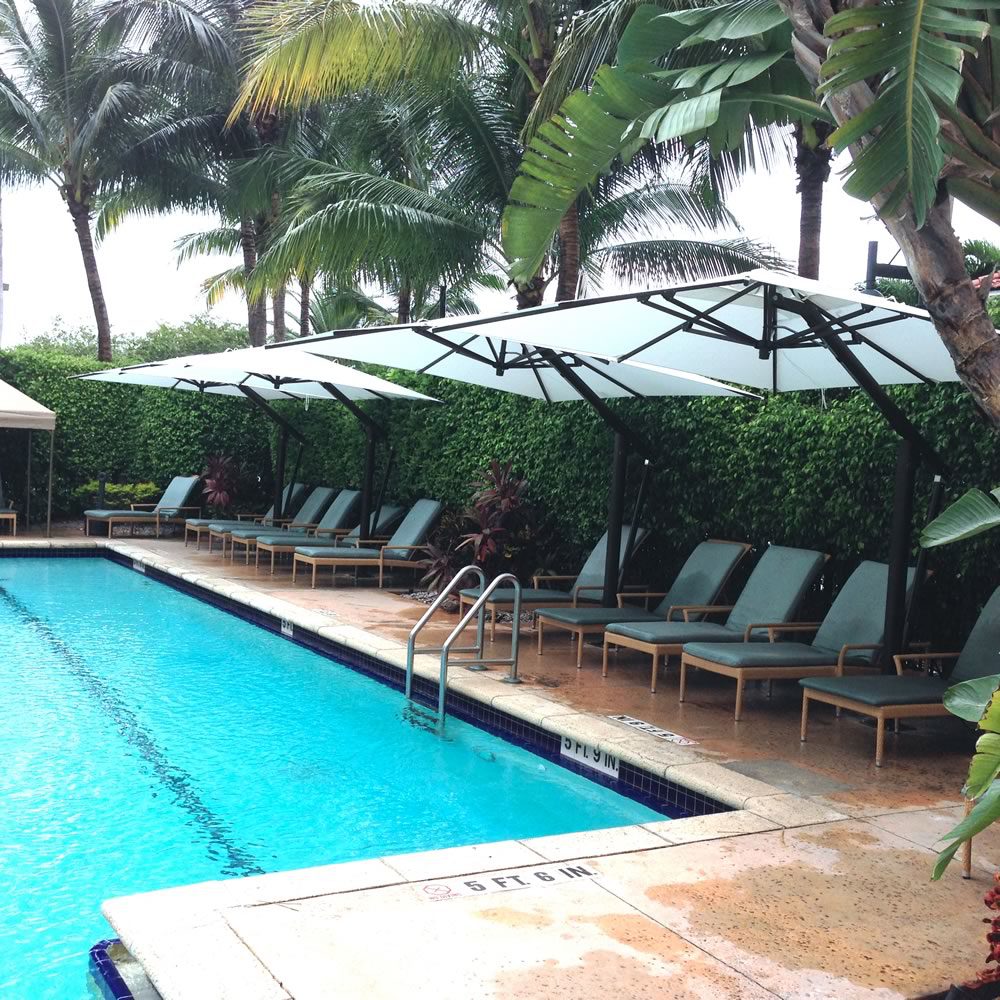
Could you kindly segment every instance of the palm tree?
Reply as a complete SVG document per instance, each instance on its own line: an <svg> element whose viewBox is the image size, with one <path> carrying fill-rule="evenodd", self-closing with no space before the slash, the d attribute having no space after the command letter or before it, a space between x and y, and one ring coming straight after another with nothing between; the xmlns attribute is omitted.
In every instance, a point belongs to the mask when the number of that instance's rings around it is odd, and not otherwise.
<svg viewBox="0 0 1000 1000"><path fill-rule="evenodd" d="M518 148L530 133L536 103L545 92L549 74L559 65L578 68L562 71L557 80L570 79L595 51L602 51L607 41L596 33L572 32L578 5L558 2L505 3L458 8L393 0L363 5L323 3L318 0L288 0L280 5L258 7L250 16L254 29L253 59L233 116L248 109L257 115L366 89L385 90L403 80L431 91L446 104L456 88L468 90L469 70L491 82L502 96L503 113L510 113ZM551 280L556 277L558 298L575 297L580 286L582 222L585 204L566 204L553 223L561 234L547 270L539 258L533 271L515 274L519 307L538 304ZM605 0L587 7L602 9L606 25L622 23L622 12L634 9L634 0ZM704 201L705 189L675 187L676 200L686 197L691 203L690 214L710 215L717 207L710 204L694 207L695 200ZM641 161L632 175L639 184L652 175L640 175ZM565 43L567 54L560 63L560 45Z"/></svg>
<svg viewBox="0 0 1000 1000"><path fill-rule="evenodd" d="M98 0L29 0L28 17L22 18L15 0L0 0L0 33L6 56L0 75L0 176L10 184L52 183L66 205L78 241L97 326L99 360L110 360L112 351L110 322L96 257L92 227L96 206L105 198L116 195L157 168L148 155L151 137L171 127L171 116L164 106L162 91L147 73L139 73L123 51L121 34L103 22ZM164 184L178 180L168 169Z"/></svg>

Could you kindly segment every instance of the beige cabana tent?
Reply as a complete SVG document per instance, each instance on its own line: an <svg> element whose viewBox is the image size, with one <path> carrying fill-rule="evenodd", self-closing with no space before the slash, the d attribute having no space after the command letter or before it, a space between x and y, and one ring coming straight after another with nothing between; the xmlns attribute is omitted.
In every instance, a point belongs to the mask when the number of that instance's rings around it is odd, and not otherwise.
<svg viewBox="0 0 1000 1000"><path fill-rule="evenodd" d="M54 437L56 422L56 414L9 384L0 380L0 429L24 429L28 431L27 464L24 519L27 528L30 514L31 462L33 432L37 430L50 432L50 438L46 533L47 537L51 534L51 522L54 456Z"/></svg>

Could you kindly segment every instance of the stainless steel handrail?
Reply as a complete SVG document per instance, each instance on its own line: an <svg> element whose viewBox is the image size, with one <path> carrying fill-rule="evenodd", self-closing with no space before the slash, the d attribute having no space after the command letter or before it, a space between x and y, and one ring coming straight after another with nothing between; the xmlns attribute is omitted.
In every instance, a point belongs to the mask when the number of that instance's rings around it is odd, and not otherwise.
<svg viewBox="0 0 1000 1000"><path fill-rule="evenodd" d="M478 578L480 590L485 590L485 574L481 567L475 564L470 564L459 570L448 584L438 595L427 610L416 623L409 633L407 647L405 694L407 699L411 699L414 656L416 652L416 637L446 600L451 596L468 574L472 573ZM454 652L475 652L482 656L485 632L485 611L481 610L477 627L476 646L459 648ZM441 647L425 647L420 652L440 652Z"/></svg>
<svg viewBox="0 0 1000 1000"><path fill-rule="evenodd" d="M439 679L438 708L439 721L443 722L445 715L445 705L449 659L452 645L471 620L474 615L479 614L479 629L483 627L485 605L494 591L503 584L510 583L514 591L511 654L510 659L499 659L495 658L464 661L465 665L509 664L510 670L508 677L503 679L508 683L520 683L517 674L521 600L521 583L512 573L505 573L497 577L481 592L480 596L450 634L441 648L441 655Z"/></svg>

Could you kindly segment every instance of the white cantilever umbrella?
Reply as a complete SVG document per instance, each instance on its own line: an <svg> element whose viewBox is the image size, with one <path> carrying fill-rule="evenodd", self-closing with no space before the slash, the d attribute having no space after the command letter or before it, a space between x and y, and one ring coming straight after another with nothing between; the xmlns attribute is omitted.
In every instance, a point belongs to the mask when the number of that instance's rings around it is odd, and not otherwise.
<svg viewBox="0 0 1000 1000"><path fill-rule="evenodd" d="M266 404L270 401L285 399L324 399L338 402L346 406L365 428L367 440L364 480L362 494L361 524L367 524L371 509L375 439L383 433L372 418L355 404L360 401L380 399L437 402L433 398L356 369L294 348L280 352L266 351L260 347L208 354L184 356L168 360L96 371L73 377L91 381L159 387L248 398L281 427L275 482L276 512L280 515L287 438L290 434L302 444L302 436Z"/></svg>
<svg viewBox="0 0 1000 1000"><path fill-rule="evenodd" d="M606 336L600 350L579 351L550 337L544 324L533 326L530 338L519 321L524 312L495 317L438 320L403 326L344 330L296 340L296 348L322 355L387 365L511 392L549 402L587 401L615 432L615 454L609 502L609 527L603 596L604 603L613 603L619 581L619 566L627 564L633 538L628 539L625 560L620 560L628 444L648 457L648 448L636 437L619 414L605 403L608 399L671 396L750 396L748 392L673 365L640 364L615 359L616 345L613 337ZM288 348L273 344L267 352L282 355Z"/></svg>
<svg viewBox="0 0 1000 1000"><path fill-rule="evenodd" d="M587 398L588 388L602 396L671 395L677 383L660 377L665 370L686 372L774 391L861 386L903 439L898 460L886 629L886 649L897 652L903 629L906 565L908 556L915 457L920 454L940 474L944 463L880 386L959 380L951 358L925 311L854 291L846 291L784 273L758 270L743 274L660 289L569 301L496 316L451 318L377 330L339 330L298 341L299 348L333 357L393 365L550 399ZM649 379L640 385L638 371Z"/></svg>

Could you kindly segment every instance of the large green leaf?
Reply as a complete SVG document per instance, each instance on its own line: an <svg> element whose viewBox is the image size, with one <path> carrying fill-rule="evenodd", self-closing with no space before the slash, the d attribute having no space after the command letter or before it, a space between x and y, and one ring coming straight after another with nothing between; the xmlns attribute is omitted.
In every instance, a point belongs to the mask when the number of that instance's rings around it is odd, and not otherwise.
<svg viewBox="0 0 1000 1000"><path fill-rule="evenodd" d="M946 690L943 700L945 706L951 714L967 721L979 723L984 717L995 692L1000 684L1000 675L975 678L957 683Z"/></svg>
<svg viewBox="0 0 1000 1000"><path fill-rule="evenodd" d="M1000 735L988 731L978 738L974 755L971 762L966 784L963 793L969 798L977 798L983 794L1000 772Z"/></svg>
<svg viewBox="0 0 1000 1000"><path fill-rule="evenodd" d="M940 138L940 120L934 104L956 105L962 84L961 70L964 54L974 51L965 40L979 41L987 36L990 24L958 11L941 0L899 0L846 10L831 17L824 28L833 39L821 71L825 79L818 91L822 95L838 92L864 81L876 81L874 102L836 129L829 142L838 150L861 145L847 171L846 192L864 200L881 199L883 212L896 213L909 196L918 225L922 225L934 200L944 159Z"/></svg>
<svg viewBox="0 0 1000 1000"><path fill-rule="evenodd" d="M978 489L972 489L952 504L925 527L920 538L920 544L924 547L935 547L971 537L1000 526L1000 488L996 488L989 495Z"/></svg>
<svg viewBox="0 0 1000 1000"><path fill-rule="evenodd" d="M1000 781L995 780L985 791L968 816L941 839L949 842L948 846L940 852L932 874L932 879L938 880L963 843L976 836L1000 818Z"/></svg>
<svg viewBox="0 0 1000 1000"><path fill-rule="evenodd" d="M829 117L814 100L791 54L789 25L776 0L739 0L733 3L669 13L651 5L637 8L619 41L617 66L603 66L596 72L591 90L571 93L559 110L532 138L513 184L503 221L503 245L514 281L527 281L538 272L567 209L619 158L625 159L644 138L664 143L681 137L689 145L706 139L714 156L738 149L750 128ZM705 59L706 47L717 44L714 58Z"/></svg>

